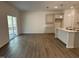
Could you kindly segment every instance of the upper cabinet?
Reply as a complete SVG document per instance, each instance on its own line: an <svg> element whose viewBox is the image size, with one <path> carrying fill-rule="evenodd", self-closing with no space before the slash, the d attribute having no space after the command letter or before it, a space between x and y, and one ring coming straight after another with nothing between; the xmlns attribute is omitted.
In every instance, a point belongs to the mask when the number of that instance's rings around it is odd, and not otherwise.
<svg viewBox="0 0 79 59"><path fill-rule="evenodd" d="M54 24L54 15L52 14L47 14L46 17L46 24Z"/></svg>

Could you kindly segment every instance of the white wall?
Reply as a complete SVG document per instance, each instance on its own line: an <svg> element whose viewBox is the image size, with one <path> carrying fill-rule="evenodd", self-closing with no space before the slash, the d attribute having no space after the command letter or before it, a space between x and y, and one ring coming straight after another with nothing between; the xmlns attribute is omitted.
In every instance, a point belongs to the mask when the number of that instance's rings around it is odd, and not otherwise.
<svg viewBox="0 0 79 59"><path fill-rule="evenodd" d="M9 39L8 30L7 15L11 15L16 16L19 21L18 17L19 19L19 14L18 10L17 10L12 6L5 2L1 2L0 0L0 47L1 47L7 43ZM19 23L18 22L18 24L19 24ZM20 33L20 30L19 31Z"/></svg>
<svg viewBox="0 0 79 59"><path fill-rule="evenodd" d="M22 16L21 20L22 24L22 33L45 33L45 29L46 23L45 25L45 20L46 16L45 18L46 14L60 13L62 12L58 11L49 11L51 12L45 11L38 11L34 12L36 11L32 11L30 12L22 12L21 16Z"/></svg>
<svg viewBox="0 0 79 59"><path fill-rule="evenodd" d="M22 27L23 27L22 32L25 33L43 33L44 31L44 27L45 21L44 23L45 18L44 13L40 12L27 12L29 13L25 13L23 14Z"/></svg>

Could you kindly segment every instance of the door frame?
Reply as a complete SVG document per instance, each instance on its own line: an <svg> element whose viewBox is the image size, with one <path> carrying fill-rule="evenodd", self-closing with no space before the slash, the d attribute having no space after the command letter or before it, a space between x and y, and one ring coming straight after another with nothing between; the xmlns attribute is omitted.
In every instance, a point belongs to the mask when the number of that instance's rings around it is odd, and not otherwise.
<svg viewBox="0 0 79 59"><path fill-rule="evenodd" d="M12 16L12 27L13 25L13 17L16 17L16 26L17 30L16 28L17 33L16 37L18 34L18 25L17 27L18 23L17 20L17 16L12 15L8 14L6 15L7 23L7 28L8 26L8 16ZM8 29L8 38L9 36L9 27ZM13 31L14 33L14 29L13 27ZM9 37L9 39L10 39L10 38ZM12 40L12 39L11 38L11 40Z"/></svg>

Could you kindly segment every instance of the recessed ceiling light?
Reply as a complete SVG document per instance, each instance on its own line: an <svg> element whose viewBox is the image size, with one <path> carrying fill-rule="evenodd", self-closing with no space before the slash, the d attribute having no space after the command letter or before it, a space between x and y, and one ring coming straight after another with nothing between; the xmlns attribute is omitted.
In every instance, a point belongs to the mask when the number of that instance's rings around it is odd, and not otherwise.
<svg viewBox="0 0 79 59"><path fill-rule="evenodd" d="M71 16L71 14L68 14L68 16Z"/></svg>
<svg viewBox="0 0 79 59"><path fill-rule="evenodd" d="M75 7L71 6L70 9L71 7L71 9Z"/></svg>
<svg viewBox="0 0 79 59"><path fill-rule="evenodd" d="M60 18L63 18L63 16L60 16Z"/></svg>
<svg viewBox="0 0 79 59"><path fill-rule="evenodd" d="M54 6L54 8L58 8L58 6Z"/></svg>

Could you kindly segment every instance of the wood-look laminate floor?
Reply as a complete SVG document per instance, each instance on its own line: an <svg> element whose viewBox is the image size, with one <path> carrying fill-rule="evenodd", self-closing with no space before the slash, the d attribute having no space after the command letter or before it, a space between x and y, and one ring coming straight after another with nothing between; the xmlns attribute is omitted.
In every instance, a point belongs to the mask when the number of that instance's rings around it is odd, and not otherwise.
<svg viewBox="0 0 79 59"><path fill-rule="evenodd" d="M0 49L0 57L13 58L28 58L26 57L31 58L33 57L34 58L51 58L49 57L54 58L72 58L79 57L79 48L69 49L65 48L65 45L60 42L59 40L55 39L53 34L28 34L26 35L22 35L17 37L9 42L10 43L6 45Z"/></svg>

